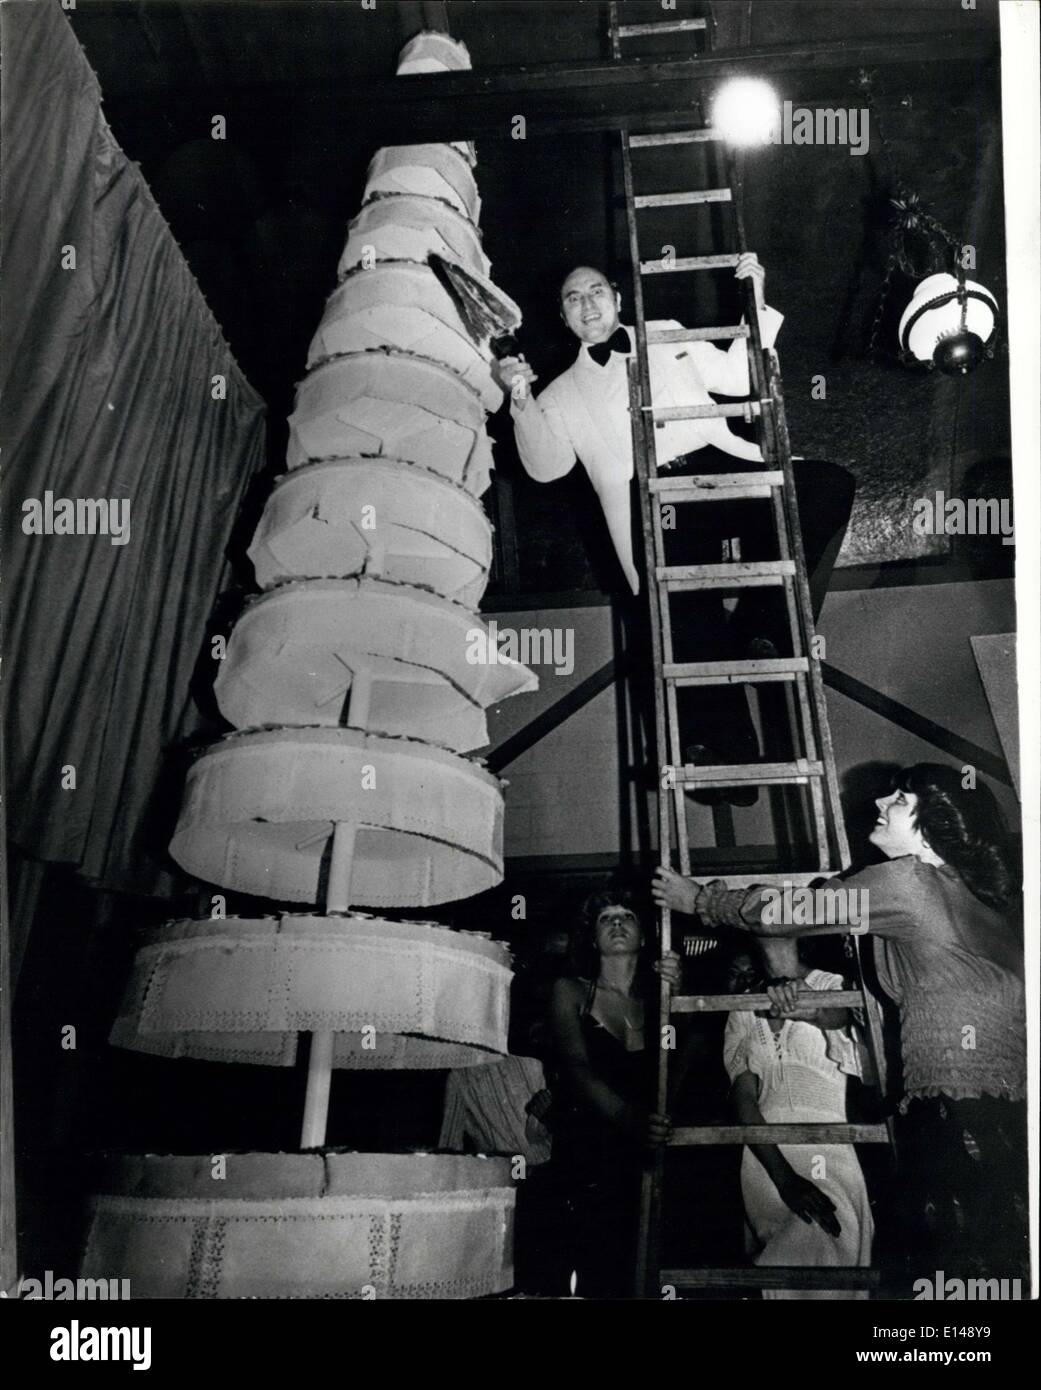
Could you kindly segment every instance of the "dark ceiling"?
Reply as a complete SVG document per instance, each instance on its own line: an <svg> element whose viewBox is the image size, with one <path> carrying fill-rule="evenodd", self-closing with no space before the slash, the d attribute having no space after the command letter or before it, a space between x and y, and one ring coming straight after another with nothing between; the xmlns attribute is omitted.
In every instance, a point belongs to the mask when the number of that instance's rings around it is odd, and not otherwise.
<svg viewBox="0 0 1041 1390"><path fill-rule="evenodd" d="M138 162L245 372L271 404L274 447L326 295L331 291L347 222L357 209L367 163L378 144L407 141L422 112L398 97L410 78L391 89L398 51L408 37L440 14L469 48L475 74L609 60L605 5L554 0L448 0L447 5L343 0L81 0L68 16L100 81L107 118L125 152ZM678 0L676 16L709 13L717 54L750 45L802 45L802 56L770 80L791 100L855 107L860 42L883 38L885 59L871 68L891 153L874 138L869 156L855 159L846 150L775 148L749 157L746 196L750 241L770 270L769 299L788 314L781 345L795 449L810 456L837 458L857 471L865 503L853 559L895 558L880 520L907 473L934 447L964 468L1007 447L1007 381L970 386L971 408L960 412L987 440L934 438L943 387L907 380L863 354L884 262L885 193L894 171L913 183L944 223L981 246L980 276L1003 298L999 80L995 0L966 12L955 0L807 3L769 0L708 6ZM624 231L616 137L601 132L557 131L542 118L553 102L544 93L534 98L527 140L510 139L508 94L468 108L476 124L483 231L495 278L523 306L525 345L545 381L569 359L555 316L552 277L568 258L608 262L624 274ZM498 456L531 543L523 588L544 590L589 587L589 560L560 564L561 553L589 549L574 526L542 555L542 533L558 524L565 484L540 489L520 475L507 443ZM946 61L903 62L917 35L962 35L963 48ZM708 302L684 289L687 301L657 308L691 323L734 312L730 301ZM647 42L631 56L690 56L691 40L683 34ZM829 405L809 410L809 378L829 372ZM624 6L635 20L663 18L660 4ZM819 53L840 46L849 65L820 64ZM210 138L216 115L226 117L227 139ZM677 120L697 117L694 91ZM908 420L916 420L921 434L908 439Z"/></svg>

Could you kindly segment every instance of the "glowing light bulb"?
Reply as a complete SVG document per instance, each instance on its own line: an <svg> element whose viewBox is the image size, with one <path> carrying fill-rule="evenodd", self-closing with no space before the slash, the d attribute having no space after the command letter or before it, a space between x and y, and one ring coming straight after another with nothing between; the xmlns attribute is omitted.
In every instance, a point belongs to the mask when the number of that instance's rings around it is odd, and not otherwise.
<svg viewBox="0 0 1041 1390"><path fill-rule="evenodd" d="M712 126L723 139L732 144L745 146L769 143L777 138L780 130L781 112L777 95L766 81L756 78L737 78L724 83L715 94L711 109Z"/></svg>

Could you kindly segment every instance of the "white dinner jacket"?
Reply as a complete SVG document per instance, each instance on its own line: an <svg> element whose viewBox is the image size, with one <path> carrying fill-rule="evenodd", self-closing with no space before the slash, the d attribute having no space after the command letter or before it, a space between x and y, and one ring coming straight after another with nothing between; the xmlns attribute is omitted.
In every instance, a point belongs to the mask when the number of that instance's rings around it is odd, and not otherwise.
<svg viewBox="0 0 1041 1390"><path fill-rule="evenodd" d="M629 415L626 356L615 353L604 368L595 362L582 344L574 363L536 396L520 406L516 400L510 402L518 451L525 470L537 481L550 482L565 476L578 460L584 466L598 495L619 561L635 594L639 587L632 555L629 500L633 463ZM750 390L745 339L735 339L726 351L707 341L649 345L652 396L656 406L712 404L709 392L743 397ZM746 460L761 460L759 448L731 432L724 418L669 422L657 427L656 442L659 467L679 456L711 444L728 453ZM763 346L772 347L784 317L768 306L759 313ZM675 319L649 322L647 328L682 328Z"/></svg>

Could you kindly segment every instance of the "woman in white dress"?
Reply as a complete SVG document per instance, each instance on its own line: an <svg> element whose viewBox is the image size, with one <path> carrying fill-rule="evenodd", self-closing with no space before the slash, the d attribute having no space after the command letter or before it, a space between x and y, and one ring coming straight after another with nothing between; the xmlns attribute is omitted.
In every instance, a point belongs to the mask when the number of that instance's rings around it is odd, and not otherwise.
<svg viewBox="0 0 1041 1390"><path fill-rule="evenodd" d="M813 1012L797 1007L798 990L842 989L841 976L808 968L798 960L794 941L773 939L760 941L769 975L775 979L768 990L776 1006L768 1013L730 1012L724 1038L724 1062L732 1084L732 1097L739 1121L745 1124L846 1122L846 1077L861 1075L859 1046L852 1033L849 1010L839 1009ZM827 1144L746 1146L742 1155L741 1181L748 1237L757 1265L837 1267L870 1265L873 1222L862 1172L853 1145ZM762 992L768 984L756 960L746 951L734 957L730 980L731 992ZM763 1298L849 1299L866 1297L864 1290L814 1291L764 1291Z"/></svg>

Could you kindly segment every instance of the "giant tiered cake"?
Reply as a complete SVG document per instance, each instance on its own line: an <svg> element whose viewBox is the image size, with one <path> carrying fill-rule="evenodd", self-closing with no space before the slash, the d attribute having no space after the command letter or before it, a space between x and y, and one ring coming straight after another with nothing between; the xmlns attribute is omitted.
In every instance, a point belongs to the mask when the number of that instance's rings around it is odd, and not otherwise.
<svg viewBox="0 0 1041 1390"><path fill-rule="evenodd" d="M472 146L435 144L381 149L370 164L362 210L354 220L290 421L289 470L272 491L249 552L263 593L249 603L231 635L215 687L219 705L234 731L193 764L170 853L189 873L237 892L325 910L172 922L151 931L138 954L111 1038L117 1045L163 1056L282 1066L295 1065L300 1032L311 1034L301 1153L125 1157L111 1161L92 1207L84 1264L86 1276L129 1278L132 1297L465 1297L500 1292L512 1284L512 1192L508 1159L430 1154L350 1154L323 1148L332 1068L456 1068L491 1062L507 1050L509 952L486 934L453 931L434 922L390 920L357 909L427 908L481 892L502 880L501 784L468 754L487 743L485 708L537 684L528 669L506 661L472 664L486 630L475 612L491 568L491 527L477 499L490 482L491 453L484 415L501 403L487 340L477 337L428 261L432 253L473 281L508 328L520 322L518 309L486 279ZM468 68L466 47L442 34L425 33L405 46L398 73Z"/></svg>

